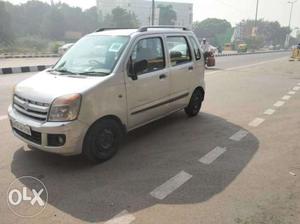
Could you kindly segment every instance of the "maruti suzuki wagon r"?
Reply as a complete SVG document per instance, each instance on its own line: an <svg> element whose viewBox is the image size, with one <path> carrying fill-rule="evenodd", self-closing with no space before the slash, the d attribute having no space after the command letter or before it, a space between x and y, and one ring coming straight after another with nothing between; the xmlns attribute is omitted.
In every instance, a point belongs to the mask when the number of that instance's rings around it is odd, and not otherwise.
<svg viewBox="0 0 300 224"><path fill-rule="evenodd" d="M91 160L98 162L110 159L116 153L124 134L132 130L177 111L184 109L189 118L195 116L199 113L205 94L204 69L204 62L198 41L194 34L186 28L157 26L159 27L142 27L138 29L101 29L80 39L54 66L41 72L34 76L23 81L15 86L13 96L13 101L8 110L9 117L14 135L30 146L45 151L65 155L85 154Z"/></svg>

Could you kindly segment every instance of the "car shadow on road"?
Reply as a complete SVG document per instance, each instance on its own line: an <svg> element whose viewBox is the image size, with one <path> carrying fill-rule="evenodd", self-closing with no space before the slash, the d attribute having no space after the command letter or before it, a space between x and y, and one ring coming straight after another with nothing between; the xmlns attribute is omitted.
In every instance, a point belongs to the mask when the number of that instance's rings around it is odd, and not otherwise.
<svg viewBox="0 0 300 224"><path fill-rule="evenodd" d="M99 165L92 165L80 157L63 157L37 151L24 152L21 148L15 152L11 166L12 173L17 177L30 175L41 179L47 187L49 195L48 203L61 211L81 220L89 222L99 222L108 220L125 209L132 213L146 209L159 203L166 204L190 204L204 202L222 191L231 184L234 179L241 173L256 152L259 146L258 139L251 133L240 142L236 143L228 139L233 134L242 128L224 119L211 114L203 113L196 117L188 119L183 112L179 112L130 133L119 153L111 160ZM193 175L192 179L162 201L153 198L149 193L182 170ZM227 151L213 163L209 165L202 164L197 160L217 146L228 147Z"/></svg>

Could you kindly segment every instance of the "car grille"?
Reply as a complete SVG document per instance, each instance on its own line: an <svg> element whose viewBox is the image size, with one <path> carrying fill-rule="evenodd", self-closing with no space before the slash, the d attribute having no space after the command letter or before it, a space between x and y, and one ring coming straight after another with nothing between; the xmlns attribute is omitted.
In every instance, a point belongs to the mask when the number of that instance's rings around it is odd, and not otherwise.
<svg viewBox="0 0 300 224"><path fill-rule="evenodd" d="M14 128L13 130L19 135L24 138L34 143L41 145L42 141L41 134L40 132L36 132L31 130L31 136L28 135Z"/></svg>
<svg viewBox="0 0 300 224"><path fill-rule="evenodd" d="M46 121L47 119L49 109L50 105L45 103L42 103L34 101L20 97L21 96L14 95L13 101L13 105L14 107L17 111L25 116L29 117L36 120L42 121Z"/></svg>

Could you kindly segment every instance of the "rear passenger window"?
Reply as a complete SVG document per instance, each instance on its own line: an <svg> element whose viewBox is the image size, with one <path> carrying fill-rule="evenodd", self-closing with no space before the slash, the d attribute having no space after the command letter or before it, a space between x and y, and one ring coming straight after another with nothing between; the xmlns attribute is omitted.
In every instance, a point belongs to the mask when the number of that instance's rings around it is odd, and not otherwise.
<svg viewBox="0 0 300 224"><path fill-rule="evenodd" d="M133 64L144 60L147 61L147 66L145 70L139 74L136 75L141 75L147 73L152 72L166 68L165 67L165 59L163 47L162 39L158 37L154 37L156 38L148 38L140 40L136 45L131 55L131 61ZM132 73L132 70L128 72Z"/></svg>
<svg viewBox="0 0 300 224"><path fill-rule="evenodd" d="M184 63L189 62L192 60L191 56L191 52L189 46L185 37L167 37L167 42L169 50L169 53L171 60L172 67L173 66L179 65Z"/></svg>
<svg viewBox="0 0 300 224"><path fill-rule="evenodd" d="M200 60L201 58L201 51L199 45L195 39L194 37L190 37L190 41L191 41L195 57L196 60Z"/></svg>

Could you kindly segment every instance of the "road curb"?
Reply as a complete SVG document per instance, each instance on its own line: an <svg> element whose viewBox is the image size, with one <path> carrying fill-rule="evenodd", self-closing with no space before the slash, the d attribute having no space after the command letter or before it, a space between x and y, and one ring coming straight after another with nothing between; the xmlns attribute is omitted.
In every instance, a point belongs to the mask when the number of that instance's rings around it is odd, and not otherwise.
<svg viewBox="0 0 300 224"><path fill-rule="evenodd" d="M8 74L21 73L36 72L45 70L45 69L50 67L53 65L38 65L36 66L28 66L14 67L0 68L0 75L3 74ZM288 52L288 50L283 50L285 51L271 51L261 52L243 53L225 54L216 54L215 57L219 57L234 56L247 55L258 54L277 53L284 52Z"/></svg>
<svg viewBox="0 0 300 224"><path fill-rule="evenodd" d="M39 55L41 54L37 54L35 55L0 55L0 59L7 59L22 58L50 58L61 57L57 54L45 54Z"/></svg>
<svg viewBox="0 0 300 224"><path fill-rule="evenodd" d="M35 66L30 66L14 67L0 68L0 75L8 74L21 73L36 72L45 70L47 68L51 67L51 65L39 65Z"/></svg>
<svg viewBox="0 0 300 224"><path fill-rule="evenodd" d="M225 54L215 54L215 57L219 57L232 56L249 55L258 54L262 54L275 53L279 53L288 52L291 50L278 50L276 51L267 51L255 52L239 53L233 53L229 54L231 53Z"/></svg>

